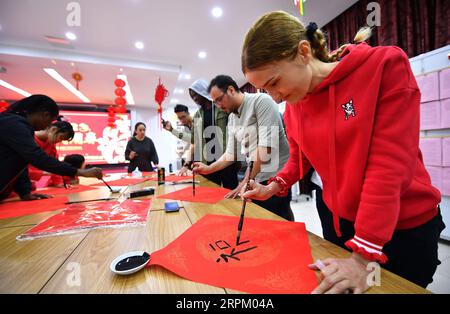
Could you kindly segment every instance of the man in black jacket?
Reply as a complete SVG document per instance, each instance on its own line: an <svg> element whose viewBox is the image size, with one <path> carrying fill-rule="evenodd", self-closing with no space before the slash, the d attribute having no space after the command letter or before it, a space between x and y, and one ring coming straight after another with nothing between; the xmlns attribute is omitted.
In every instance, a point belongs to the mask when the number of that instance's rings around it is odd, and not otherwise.
<svg viewBox="0 0 450 314"><path fill-rule="evenodd" d="M7 198L13 190L18 193L22 200L32 200L48 197L40 194L31 194L31 185L28 180L28 163L42 170L64 176L81 176L102 178L102 172L100 168L81 169L77 169L70 165L49 156L35 143L34 136L34 131L44 129L53 121L58 118L59 112L57 104L49 97L42 95L33 95L11 105L8 110L0 114L0 200Z"/></svg>

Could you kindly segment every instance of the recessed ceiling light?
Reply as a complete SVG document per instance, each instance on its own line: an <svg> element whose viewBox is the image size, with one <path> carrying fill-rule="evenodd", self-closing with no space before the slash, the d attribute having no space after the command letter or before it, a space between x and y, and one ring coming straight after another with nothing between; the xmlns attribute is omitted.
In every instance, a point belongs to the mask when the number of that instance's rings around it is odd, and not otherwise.
<svg viewBox="0 0 450 314"><path fill-rule="evenodd" d="M120 68L119 71L122 72L123 72L123 68Z"/></svg>
<svg viewBox="0 0 450 314"><path fill-rule="evenodd" d="M178 103L179 103L179 100L177 99L172 98L170 102L173 104Z"/></svg>
<svg viewBox="0 0 450 314"><path fill-rule="evenodd" d="M191 79L191 75L189 74L184 74L183 77L185 80L190 80Z"/></svg>
<svg viewBox="0 0 450 314"><path fill-rule="evenodd" d="M74 67L75 67L75 63L73 62L71 62L71 66Z"/></svg>
<svg viewBox="0 0 450 314"><path fill-rule="evenodd" d="M205 59L207 55L205 51L201 51L198 53L198 57L202 59Z"/></svg>
<svg viewBox="0 0 450 314"><path fill-rule="evenodd" d="M65 35L67 39L71 40L73 41L77 39L77 36L73 33L69 32L68 31Z"/></svg>
<svg viewBox="0 0 450 314"><path fill-rule="evenodd" d="M183 94L184 92L184 90L179 88L177 88L174 90L174 94Z"/></svg>
<svg viewBox="0 0 450 314"><path fill-rule="evenodd" d="M15 92L25 97L27 97L31 96L31 94L25 91L10 84L2 80L0 80L0 86L2 86Z"/></svg>
<svg viewBox="0 0 450 314"><path fill-rule="evenodd" d="M222 16L223 12L221 8L220 7L216 7L212 9L212 15L216 18L218 18Z"/></svg>
<svg viewBox="0 0 450 314"><path fill-rule="evenodd" d="M90 103L90 100L82 93L78 90L69 82L65 79L55 70L51 68L44 68L44 71L54 79L57 81L76 96L84 102L86 103Z"/></svg>
<svg viewBox="0 0 450 314"><path fill-rule="evenodd" d="M135 43L135 47L138 49L143 49L144 48L144 44L142 42L138 41L136 42Z"/></svg>

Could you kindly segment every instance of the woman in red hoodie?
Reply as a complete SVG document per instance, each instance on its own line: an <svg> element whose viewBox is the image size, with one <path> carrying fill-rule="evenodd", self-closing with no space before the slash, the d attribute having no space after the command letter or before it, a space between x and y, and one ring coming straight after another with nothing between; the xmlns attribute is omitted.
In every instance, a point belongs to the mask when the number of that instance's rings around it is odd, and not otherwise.
<svg viewBox="0 0 450 314"><path fill-rule="evenodd" d="M444 227L439 210L440 194L432 185L424 166L419 148L419 115L420 93L405 53L399 47L371 47L363 42L370 36L370 28L365 28L358 33L353 44L342 47L330 56L327 50L325 37L315 23L311 23L305 28L298 19L284 12L272 12L261 17L248 32L244 42L242 56L242 69L248 81L258 88L265 89L274 98L281 98L288 103L284 116L290 148L290 159L269 185L264 186L251 182L251 190L242 195L246 198L265 199L275 194L282 195L313 167L321 177L323 185L323 197L330 219L321 218L323 230L333 229L335 237L324 235L328 240L354 251L350 257L342 259L326 259L321 271L325 278L313 293L343 293L349 291L362 294L369 287L367 264L372 261L381 263L387 269L424 287L430 283L439 262L437 256L437 242Z"/></svg>

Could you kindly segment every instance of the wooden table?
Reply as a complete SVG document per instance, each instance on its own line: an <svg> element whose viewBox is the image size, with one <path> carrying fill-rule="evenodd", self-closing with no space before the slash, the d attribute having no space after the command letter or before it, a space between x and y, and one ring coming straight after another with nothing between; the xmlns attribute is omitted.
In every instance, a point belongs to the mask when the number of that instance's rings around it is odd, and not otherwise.
<svg viewBox="0 0 450 314"><path fill-rule="evenodd" d="M206 214L214 214L240 216L241 202L238 200L223 200L215 205L185 202L179 202L184 206L179 212L167 213L163 210L165 200L154 197L146 226L96 229L75 234L50 237L28 241L17 241L16 237L33 226L57 212L49 212L11 219L0 220L0 293L190 293L194 294L239 293L238 291L211 286L186 280L162 268L156 266L127 277L114 275L109 268L110 262L116 257L128 251L144 250L150 253L167 245ZM381 286L369 289L366 293L430 293L430 292L386 270L382 270ZM345 257L351 253L309 232L309 239L314 260L332 257ZM246 217L279 220L283 219L250 202L246 211ZM68 195L71 201L109 197L109 191L103 187L97 190ZM147 181L141 186L154 186L158 195L184 188L188 185L173 185L169 184L157 186L157 182ZM199 176L201 186L214 186L214 184Z"/></svg>

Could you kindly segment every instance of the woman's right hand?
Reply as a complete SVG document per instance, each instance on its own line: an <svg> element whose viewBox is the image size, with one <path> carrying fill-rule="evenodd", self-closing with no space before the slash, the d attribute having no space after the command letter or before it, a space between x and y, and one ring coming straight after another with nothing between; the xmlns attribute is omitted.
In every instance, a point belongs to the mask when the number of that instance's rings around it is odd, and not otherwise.
<svg viewBox="0 0 450 314"><path fill-rule="evenodd" d="M134 159L137 155L137 153L133 151L130 151L129 158L130 160Z"/></svg>
<svg viewBox="0 0 450 314"><path fill-rule="evenodd" d="M84 169L79 169L77 170L77 174L78 176L89 177L94 177L98 179L102 179L103 175L102 170L103 169L96 167L92 168Z"/></svg>
<svg viewBox="0 0 450 314"><path fill-rule="evenodd" d="M249 188L248 191L244 191L246 190L246 185L242 187L241 193L240 194L242 199L243 199L266 200L277 193L281 190L281 187L275 182L273 182L266 186L255 182L254 180L250 180L249 184Z"/></svg>

